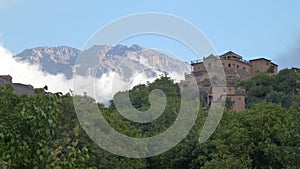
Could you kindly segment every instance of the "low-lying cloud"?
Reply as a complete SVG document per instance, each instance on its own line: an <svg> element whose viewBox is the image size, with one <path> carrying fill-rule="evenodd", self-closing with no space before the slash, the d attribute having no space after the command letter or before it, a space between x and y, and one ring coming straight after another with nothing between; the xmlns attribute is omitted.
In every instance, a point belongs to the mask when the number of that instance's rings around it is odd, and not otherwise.
<svg viewBox="0 0 300 169"><path fill-rule="evenodd" d="M125 81L114 72L109 72L104 74L99 78L95 79L92 77L87 77L77 76L70 80L67 79L64 74L59 74L55 75L42 71L39 65L34 65L24 62L16 61L13 57L13 55L0 44L0 75L11 75L13 78L13 82L16 83L30 84L36 88L41 88L47 85L50 92L61 92L66 93L71 91L77 94L86 94L94 98L99 102L105 102L109 101L116 92L130 89L136 85L154 81L156 78L148 78L143 74L136 74L130 82ZM168 75L176 81L182 80L184 78L183 74L173 72ZM73 83L76 83L77 87L74 92Z"/></svg>
<svg viewBox="0 0 300 169"><path fill-rule="evenodd" d="M11 75L13 78L13 82L16 83L30 84L34 86L35 88L39 88L43 87L46 85L50 86L49 87L49 91L54 92L65 92L69 91L71 85L71 81L67 80L63 74L54 75L41 71L39 65L32 65L28 63L23 62L19 62L14 59L12 54L1 45L0 46L0 74L3 75Z"/></svg>

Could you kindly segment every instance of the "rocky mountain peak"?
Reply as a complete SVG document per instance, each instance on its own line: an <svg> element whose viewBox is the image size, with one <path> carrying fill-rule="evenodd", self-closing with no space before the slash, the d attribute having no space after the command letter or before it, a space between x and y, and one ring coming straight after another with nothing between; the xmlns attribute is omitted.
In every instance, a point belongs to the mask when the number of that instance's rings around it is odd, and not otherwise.
<svg viewBox="0 0 300 169"><path fill-rule="evenodd" d="M88 65L97 65L97 67L90 68L96 70L96 76L100 77L104 74L110 72L115 72L124 77L128 80L134 76L137 71L145 70L147 75L152 78L157 76L161 73L170 72L176 72L183 75L185 71L188 72L189 65L180 61L158 51L151 49L144 48L136 44L131 46L119 45L114 46L104 45L95 45L81 52L80 50L65 46L51 47L39 47L25 50L19 54L14 56L19 60L28 62L34 64L39 64L43 71L53 74L63 73L68 79L72 78L74 72L81 74L81 73L85 74L86 71L89 71L90 67L87 68Z"/></svg>
<svg viewBox="0 0 300 169"><path fill-rule="evenodd" d="M72 74L72 66L75 64L78 57L81 51L77 49L71 47L65 46L56 46L58 47L52 46L53 47L41 46L43 47L38 47L25 50L15 56L14 57L19 61L28 62L32 64L36 64L40 65L42 69L49 73L53 74L62 73L62 72L69 78L71 78Z"/></svg>
<svg viewBox="0 0 300 169"><path fill-rule="evenodd" d="M110 55L127 56L125 55L129 52L139 51L143 49L143 48L136 44L133 45L129 47L125 45L117 45L112 47L107 53L108 57Z"/></svg>
<svg viewBox="0 0 300 169"><path fill-rule="evenodd" d="M144 48L136 44L133 44L130 48L129 46L129 50L132 51L139 51L143 49Z"/></svg>
<svg viewBox="0 0 300 169"><path fill-rule="evenodd" d="M55 64L59 63L66 64L70 64L70 59L78 56L80 52L80 50L71 47L65 46L56 46L58 47L52 46L50 47L44 46L40 47L38 47L30 49L27 49L15 56L18 60L22 60L23 61L25 60L30 62L31 63L37 62L41 62L43 59L48 61L49 62L54 62Z"/></svg>

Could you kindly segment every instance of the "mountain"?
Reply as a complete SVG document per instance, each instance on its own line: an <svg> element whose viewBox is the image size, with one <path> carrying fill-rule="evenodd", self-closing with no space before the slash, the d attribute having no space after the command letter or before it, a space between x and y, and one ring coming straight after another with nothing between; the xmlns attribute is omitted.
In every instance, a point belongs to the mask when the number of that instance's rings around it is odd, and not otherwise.
<svg viewBox="0 0 300 169"><path fill-rule="evenodd" d="M95 45L88 49L83 51L70 47L65 46L51 47L39 47L25 50L13 57L20 61L27 62L31 64L38 64L43 71L53 74L63 73L68 79L71 79L74 71L81 75L84 71L84 75L92 70L96 73L96 77L101 77L103 74L111 72L116 72L127 81L140 72L148 78L153 78L157 77L161 74L170 73L176 73L183 76L184 72L189 72L189 65L186 63L155 50L141 47L141 46L135 44L131 46L119 45L114 46L104 45ZM85 67L90 64L95 65L96 62L97 67Z"/></svg>
<svg viewBox="0 0 300 169"><path fill-rule="evenodd" d="M60 46L56 47L38 47L30 49L27 49L20 53L15 56L14 57L19 61L29 62L30 63L39 65L43 71L50 73L55 75L59 73L63 73L68 79L72 77L72 68L75 64L78 57L81 51L77 49L65 46Z"/></svg>

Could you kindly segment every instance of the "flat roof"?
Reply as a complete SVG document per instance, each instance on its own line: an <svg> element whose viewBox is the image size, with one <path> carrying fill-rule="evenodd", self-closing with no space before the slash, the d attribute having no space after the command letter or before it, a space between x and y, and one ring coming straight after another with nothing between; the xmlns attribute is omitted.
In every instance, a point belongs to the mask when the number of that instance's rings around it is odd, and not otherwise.
<svg viewBox="0 0 300 169"><path fill-rule="evenodd" d="M250 61L263 60L271 61L271 60L264 58L258 58L249 60Z"/></svg>
<svg viewBox="0 0 300 169"><path fill-rule="evenodd" d="M248 62L260 60L265 60L271 62L271 64L278 66L278 65L272 62L271 61L271 60L264 58L258 58L254 59L248 60L250 61Z"/></svg>

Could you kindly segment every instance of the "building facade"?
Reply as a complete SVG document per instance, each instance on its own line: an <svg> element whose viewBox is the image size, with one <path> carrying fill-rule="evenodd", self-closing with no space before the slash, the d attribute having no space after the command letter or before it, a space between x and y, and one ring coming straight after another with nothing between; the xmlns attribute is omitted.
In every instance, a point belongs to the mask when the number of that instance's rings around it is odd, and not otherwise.
<svg viewBox="0 0 300 169"><path fill-rule="evenodd" d="M278 65L274 63L267 59L263 58L260 58L256 59L250 60L251 70L251 76L253 76L257 75L257 74L262 72L267 73L271 75L274 75L278 73Z"/></svg>
<svg viewBox="0 0 300 169"><path fill-rule="evenodd" d="M203 60L197 60L191 62L191 66L192 72L185 75L185 79L186 83L189 83L189 78L190 80L193 76L197 82L199 89L200 93L207 96L207 101L209 105L213 102L219 101L222 97L228 97L233 101L233 105L232 110L237 111L243 110L245 107L245 91L241 89L237 88L237 81L244 80L250 78L260 73L268 73L269 75L273 75L277 74L278 70L278 65L265 58L260 58L247 61L243 59L243 57L231 51L219 56L209 55L208 57L204 57ZM215 87L213 74L215 69L217 69L217 61L220 61L222 64L226 79L226 83L217 83L220 84L227 84L222 86L218 85ZM207 70L211 73L209 74ZM209 75L211 75L211 79Z"/></svg>
<svg viewBox="0 0 300 169"><path fill-rule="evenodd" d="M9 75L0 75L0 86L5 87L7 85L11 85L13 87L14 91L15 94L20 95L25 94L31 96L35 94L35 92L33 86L29 85L27 85L19 83L13 83L12 81L12 77Z"/></svg>

